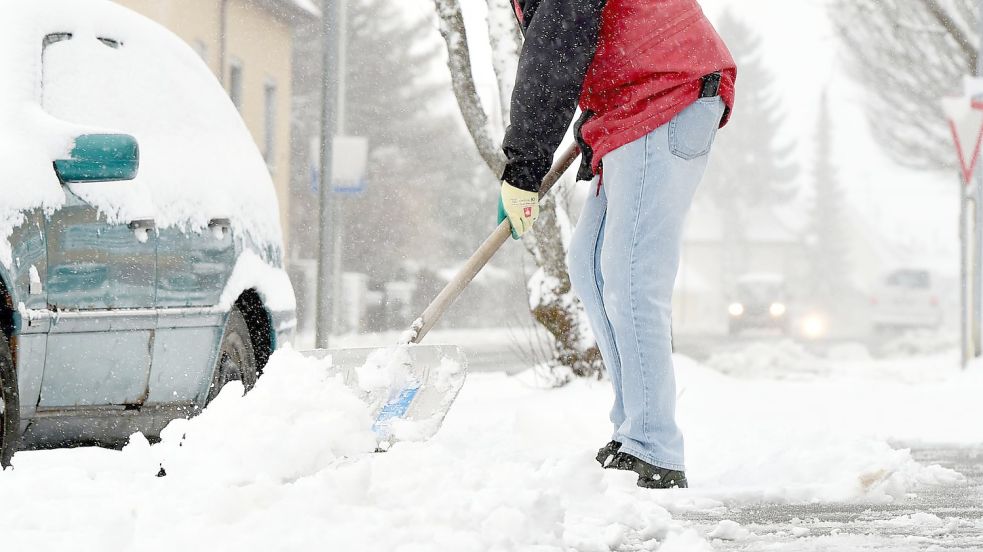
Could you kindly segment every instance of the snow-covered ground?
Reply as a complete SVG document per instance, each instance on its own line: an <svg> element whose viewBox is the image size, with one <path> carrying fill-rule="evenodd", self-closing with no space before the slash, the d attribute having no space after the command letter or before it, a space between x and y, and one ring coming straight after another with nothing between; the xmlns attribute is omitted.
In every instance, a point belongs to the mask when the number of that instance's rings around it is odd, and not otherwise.
<svg viewBox="0 0 983 552"><path fill-rule="evenodd" d="M619 549L702 550L749 536L745 527L723 522L709 528L677 518L768 503L848 502L871 505L905 501L928 486L961 485L963 477L954 471L917 462L899 443L944 443L954 446L983 444L983 367L963 374L949 354L877 362L854 354L853 360L827 361L847 369L802 371L811 375L786 380L762 379L736 355L711 361L717 368L729 361L738 379L678 356L680 419L687 437L689 489L657 492L636 488L631 474L599 470L592 455L608 438L606 415L611 395L607 382L578 382L562 389L540 389L529 375L472 374L438 436L425 443L401 443L385 454L375 454L368 410L339 381L328 378L323 366L289 350L278 352L255 390L243 399L232 386L199 418L172 423L157 446L137 436L123 452L89 448L18 453L13 469L0 474L0 529L6 550L172 550L177 548L231 550L615 550ZM896 519L897 523L936 523L922 516Z"/></svg>

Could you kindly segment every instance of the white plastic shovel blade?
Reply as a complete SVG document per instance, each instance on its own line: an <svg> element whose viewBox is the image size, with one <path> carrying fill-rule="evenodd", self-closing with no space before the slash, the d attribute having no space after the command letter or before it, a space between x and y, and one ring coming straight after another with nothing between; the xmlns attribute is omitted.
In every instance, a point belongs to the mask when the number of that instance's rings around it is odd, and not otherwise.
<svg viewBox="0 0 983 552"><path fill-rule="evenodd" d="M383 450L396 441L420 441L428 439L437 432L466 379L467 361L463 351L457 346L401 345L388 348L337 349L302 351L304 355L331 361L329 370L343 375L344 382L357 393L362 400L369 404L374 418L373 429Z"/></svg>

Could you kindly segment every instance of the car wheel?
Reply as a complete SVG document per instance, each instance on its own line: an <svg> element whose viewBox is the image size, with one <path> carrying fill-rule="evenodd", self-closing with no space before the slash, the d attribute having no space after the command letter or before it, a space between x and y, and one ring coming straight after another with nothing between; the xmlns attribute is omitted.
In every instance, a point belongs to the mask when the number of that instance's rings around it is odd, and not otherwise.
<svg viewBox="0 0 983 552"><path fill-rule="evenodd" d="M211 385L209 391L207 402L211 402L228 382L239 381L243 384L246 392L252 389L258 379L258 368L248 326L242 313L237 307L233 307L228 316L225 327Z"/></svg>
<svg viewBox="0 0 983 552"><path fill-rule="evenodd" d="M13 456L17 449L19 442L20 419L18 386L15 375L14 364L7 337L0 333L0 469L9 467Z"/></svg>

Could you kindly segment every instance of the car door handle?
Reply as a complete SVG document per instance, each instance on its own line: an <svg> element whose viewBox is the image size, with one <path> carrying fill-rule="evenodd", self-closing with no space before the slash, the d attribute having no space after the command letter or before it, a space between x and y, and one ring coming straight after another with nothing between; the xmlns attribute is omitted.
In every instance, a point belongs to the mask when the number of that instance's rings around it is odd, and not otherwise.
<svg viewBox="0 0 983 552"><path fill-rule="evenodd" d="M228 218L212 218L208 224L209 228L213 228L218 227L225 229L231 228L231 220Z"/></svg>
<svg viewBox="0 0 983 552"><path fill-rule="evenodd" d="M128 228L132 231L136 240L142 244L147 243L150 237L150 232L156 230L156 222L151 219L132 220L128 225Z"/></svg>
<svg viewBox="0 0 983 552"><path fill-rule="evenodd" d="M209 221L208 226L215 238L220 240L224 239L231 228L231 220L228 218L214 218Z"/></svg>
<svg viewBox="0 0 983 552"><path fill-rule="evenodd" d="M156 229L156 224L155 220L151 219L141 219L139 220L134 220L129 223L128 226L130 230L147 230L147 231Z"/></svg>

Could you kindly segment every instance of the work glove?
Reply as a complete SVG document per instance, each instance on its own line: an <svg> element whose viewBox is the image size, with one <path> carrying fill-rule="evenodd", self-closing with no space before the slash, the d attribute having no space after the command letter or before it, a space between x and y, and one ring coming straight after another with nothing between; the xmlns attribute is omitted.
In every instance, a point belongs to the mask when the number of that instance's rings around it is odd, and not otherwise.
<svg viewBox="0 0 983 552"><path fill-rule="evenodd" d="M518 188L503 181L501 189L500 199L498 207L498 223L508 219L511 225L512 238L517 240L526 232L530 230L539 215L539 194Z"/></svg>

